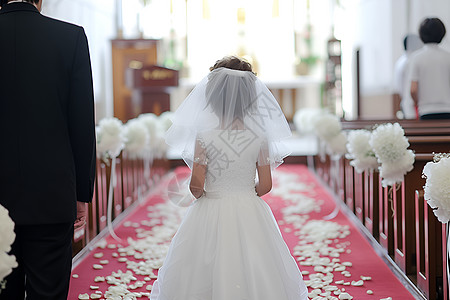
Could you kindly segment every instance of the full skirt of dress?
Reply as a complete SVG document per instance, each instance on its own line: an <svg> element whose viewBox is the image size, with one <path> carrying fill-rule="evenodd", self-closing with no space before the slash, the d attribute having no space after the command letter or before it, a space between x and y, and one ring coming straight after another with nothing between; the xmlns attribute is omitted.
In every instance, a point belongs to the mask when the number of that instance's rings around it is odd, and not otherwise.
<svg viewBox="0 0 450 300"><path fill-rule="evenodd" d="M150 299L156 300L307 300L307 290L296 262L283 239L271 209L260 197L250 193L249 195L229 196L207 194L196 201L188 210L178 230L171 243L167 256L154 284Z"/></svg>

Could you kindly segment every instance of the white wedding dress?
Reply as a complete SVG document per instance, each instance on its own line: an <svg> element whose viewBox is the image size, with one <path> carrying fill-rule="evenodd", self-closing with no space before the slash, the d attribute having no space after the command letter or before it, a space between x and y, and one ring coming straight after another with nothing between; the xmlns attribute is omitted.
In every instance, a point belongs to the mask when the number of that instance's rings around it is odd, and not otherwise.
<svg viewBox="0 0 450 300"><path fill-rule="evenodd" d="M201 149L196 149L196 161L207 165L205 185L205 194L191 205L171 243L166 259L158 274L158 279L154 284L150 299L156 300L307 300L307 290L298 267L281 235L275 219L270 208L255 192L255 179L257 162L264 161L264 142L249 130L213 130L203 134L200 140Z"/></svg>

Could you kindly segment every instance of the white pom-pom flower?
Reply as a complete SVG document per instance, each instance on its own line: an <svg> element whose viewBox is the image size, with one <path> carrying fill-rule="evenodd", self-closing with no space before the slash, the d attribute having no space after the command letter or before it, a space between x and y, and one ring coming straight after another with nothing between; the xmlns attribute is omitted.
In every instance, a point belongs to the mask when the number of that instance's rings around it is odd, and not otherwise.
<svg viewBox="0 0 450 300"><path fill-rule="evenodd" d="M400 157L396 163L383 163L379 169L380 171L380 175L383 179L382 182L382 186L386 187L387 186L392 186L396 183L402 182L406 173L412 170L415 158L414 154L411 150L407 150L402 157Z"/></svg>
<svg viewBox="0 0 450 300"><path fill-rule="evenodd" d="M404 134L403 128L397 123L393 124L388 123L379 126L373 131L369 142L381 166L379 167L380 175L383 179L381 184L385 187L403 181L404 175L408 172L412 170L415 158L414 154L411 150L407 150L409 143Z"/></svg>
<svg viewBox="0 0 450 300"><path fill-rule="evenodd" d="M17 267L15 256L7 254L11 249L11 246L15 239L14 223L10 217L6 208L0 205L0 282L7 276L11 273L13 268Z"/></svg>
<svg viewBox="0 0 450 300"><path fill-rule="evenodd" d="M293 118L293 122L298 133L309 134L314 133L315 128L313 124L314 124L316 118L317 118L325 112L321 109L315 108L305 108L297 110Z"/></svg>
<svg viewBox="0 0 450 300"><path fill-rule="evenodd" d="M174 114L173 112L167 111L161 114L158 119L159 119L159 123L161 127L161 130L165 133L171 126L173 122L172 123L172 118Z"/></svg>
<svg viewBox="0 0 450 300"><path fill-rule="evenodd" d="M117 157L120 153L124 146L124 140L122 131L123 127L122 123L119 119L115 118L105 118L100 121L98 127L96 128L97 138L97 153L101 156Z"/></svg>
<svg viewBox="0 0 450 300"><path fill-rule="evenodd" d="M341 133L342 129L342 126L340 122L338 117L329 113L325 113L317 116L314 120L313 124L315 128L315 134L320 138L328 142L329 141Z"/></svg>
<svg viewBox="0 0 450 300"><path fill-rule="evenodd" d="M398 123L392 124L388 123L383 125L378 126L372 133L370 141L370 144L374 151L377 157L381 163L393 163L402 157L409 144L408 140L405 138L403 129Z"/></svg>
<svg viewBox="0 0 450 300"><path fill-rule="evenodd" d="M351 159L350 163L355 169L359 174L367 170L371 170L378 169L378 162L374 152L371 147L369 142L371 137L371 133L367 130L353 130L349 132L348 137L347 149L348 153L347 158Z"/></svg>
<svg viewBox="0 0 450 300"><path fill-rule="evenodd" d="M428 203L430 207L434 209L433 211L440 222L445 223L450 222L450 155L448 155L440 158L436 157L434 162L428 162L423 169L423 174L426 179L426 183L424 187L424 198Z"/></svg>
<svg viewBox="0 0 450 300"><path fill-rule="evenodd" d="M143 154L143 152L149 141L148 136L149 135L146 127L144 123L137 119L131 119L125 124L123 132L124 137L125 141L125 149L132 157L136 157Z"/></svg>
<svg viewBox="0 0 450 300"><path fill-rule="evenodd" d="M339 156L344 155L347 151L346 146L347 142L347 138L346 134L342 131L328 141L327 148L330 155L335 155Z"/></svg>
<svg viewBox="0 0 450 300"><path fill-rule="evenodd" d="M159 123L158 118L155 114L151 113L146 113L138 116L138 120L139 120L144 124L147 129L149 137L149 142L148 144L149 150L153 149L157 144L157 140L156 138L158 130Z"/></svg>

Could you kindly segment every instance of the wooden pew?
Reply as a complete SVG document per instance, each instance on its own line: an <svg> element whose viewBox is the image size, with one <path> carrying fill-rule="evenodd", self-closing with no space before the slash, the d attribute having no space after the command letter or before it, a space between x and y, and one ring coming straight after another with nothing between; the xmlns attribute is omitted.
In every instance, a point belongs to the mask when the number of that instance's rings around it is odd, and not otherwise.
<svg viewBox="0 0 450 300"><path fill-rule="evenodd" d="M416 190L415 195L416 227L416 254L417 268L417 286L424 294L428 300L445 299L449 298L443 298L443 274L446 274L445 265L446 253L443 252L443 247L446 243L445 234L445 229L434 215L432 210L423 197L424 195L423 190Z"/></svg>
<svg viewBox="0 0 450 300"><path fill-rule="evenodd" d="M123 201L124 209L128 208L133 202L133 178L132 159L131 161L127 152L123 152L122 155L122 173Z"/></svg>
<svg viewBox="0 0 450 300"><path fill-rule="evenodd" d="M114 219L122 213L124 209L123 200L123 184L122 163L122 152L115 160L115 185L112 190L113 194L112 213L112 219ZM112 160L109 160L106 166L107 170L107 174L111 175L112 167ZM108 181L108 198L109 196L110 189L109 185L113 183ZM109 177L108 180L109 180L113 177Z"/></svg>
<svg viewBox="0 0 450 300"><path fill-rule="evenodd" d="M450 152L450 132L449 135L443 136L420 136L422 135L416 136L407 136L410 146L409 148L413 150L416 153L446 153ZM420 133L420 130L415 131Z"/></svg>
<svg viewBox="0 0 450 300"><path fill-rule="evenodd" d="M73 251L73 257L103 230L107 227L108 202L111 174L111 160L104 161L103 159L97 157L96 166L96 174L94 186L94 194L92 202L88 205L87 222L85 232L76 241L74 238ZM144 177L144 167L142 159L129 159L127 152L122 152L116 159L116 167L115 169L117 182L113 194L112 221L116 218L128 207L138 199L138 186L143 197L148 193L150 185ZM168 171L168 164L158 163L157 172L154 172L160 177Z"/></svg>
<svg viewBox="0 0 450 300"><path fill-rule="evenodd" d="M337 177L334 183L335 184L334 189L335 194L336 194L341 201L345 202L345 188L346 184L345 177L345 161L343 157L336 161L334 167L338 169L336 171Z"/></svg>
<svg viewBox="0 0 450 300"><path fill-rule="evenodd" d="M397 186L395 185L391 187L382 187L382 177L378 174L379 177L378 182L378 188L379 200L378 198L379 214L378 218L379 220L379 243L387 252L392 258L394 255L394 216L393 205L397 200L397 194L396 192Z"/></svg>
<svg viewBox="0 0 450 300"><path fill-rule="evenodd" d="M318 144L319 152L314 158L314 164L316 171L317 174L326 184L330 185L330 182L331 164L329 155L326 154L325 148L326 146L324 142L320 139L318 139Z"/></svg>
<svg viewBox="0 0 450 300"><path fill-rule="evenodd" d="M449 280L447 270L450 270L450 262L448 256L448 251L450 251L448 248L447 240L449 235L447 224L442 224L441 230L442 234L442 252L443 264L442 268L443 278L443 290L442 295L443 293L443 299L449 299L450 295L448 282Z"/></svg>
<svg viewBox="0 0 450 300"><path fill-rule="evenodd" d="M351 211L355 212L354 197L354 167L350 165L350 160L349 160L345 158L344 161L344 168L345 190L345 204L349 207Z"/></svg>
<svg viewBox="0 0 450 300"><path fill-rule="evenodd" d="M354 188L353 192L354 198L354 212L355 214L363 225L365 225L365 210L364 203L365 183L364 178L365 178L363 173L359 173L354 170Z"/></svg>
<svg viewBox="0 0 450 300"><path fill-rule="evenodd" d="M365 226L376 240L379 241L379 201L379 175L377 170L375 171L364 171L364 205L363 203L364 210L364 224Z"/></svg>
<svg viewBox="0 0 450 300"><path fill-rule="evenodd" d="M349 160L344 158L341 159L344 180L340 183L343 187L343 200L384 248L403 272L413 280L422 281L421 285L428 284L424 274L423 262L419 265L419 259L423 259L420 252L418 237L420 233L415 232L420 225L420 231L425 226L416 223L421 219L421 215L416 216L415 197L415 191L422 189L425 181L422 177L422 171L425 164L433 159L433 153L450 152L450 122L444 121L387 120L383 121L365 120L343 122L343 130L363 129L371 129L375 123L379 124L399 122L403 128L410 144L409 148L415 152L416 158L413 170L407 173L403 182L394 188L382 188L379 173L364 172L360 177L349 164ZM444 283L440 288L448 297L447 274L441 270ZM321 162L322 174L327 174L331 165ZM444 258L446 245L445 243L439 248L441 258ZM440 229L437 234L445 237L445 230ZM446 258L440 265L447 264ZM441 282L439 276L437 282Z"/></svg>
<svg viewBox="0 0 450 300"><path fill-rule="evenodd" d="M449 135L450 131L450 122L447 120L394 120L390 119L380 120L373 120L341 120L342 130L348 130L363 129L372 130L374 125L379 124L379 125L387 123L399 123L404 130L406 135Z"/></svg>
<svg viewBox="0 0 450 300"><path fill-rule="evenodd" d="M388 189L384 189L380 196L380 214L383 214L383 220L380 220L379 235L379 241L407 275L415 272L414 254L415 250L414 227L411 231L411 224L414 224L414 210L411 211L411 203L414 198L414 191L416 187L424 182L421 177L421 173L424 165L427 161L423 161L420 163L416 162L414 170L405 177L405 182L400 186L398 191L394 194L390 195ZM438 152L450 152L450 136L436 136L443 132L450 133L450 122L446 121L436 121L430 122L424 121L407 121L400 125L407 127L404 130L410 144L409 149L412 149L416 154ZM360 220L364 220L363 224L366 225L366 220L365 211L370 211L370 208L366 208L367 205L377 206L376 202L371 204L368 200L368 193L377 193L373 190L369 191L365 191L370 185L374 186L370 182L366 184L355 171L353 175L354 186L353 191L348 187L346 189L346 199L354 198L354 206L353 210ZM355 129L358 127L373 128L373 120L369 121L363 121L349 122L342 127ZM394 211L391 230L391 221L387 212L390 197L393 201ZM373 232L372 219L378 216L372 214L367 221L367 228ZM345 169L349 171L345 176L346 179L351 180L350 169ZM366 194L365 201L360 200L361 193ZM393 241L389 241L390 237L389 232L394 233ZM409 136L409 134L414 134L417 136Z"/></svg>
<svg viewBox="0 0 450 300"><path fill-rule="evenodd" d="M109 183L109 175L107 171L106 165L104 161L100 159L97 159L97 164L96 189L96 193L97 197L92 201L95 201L96 213L96 223L97 235L101 231L106 227L107 219L107 202Z"/></svg>

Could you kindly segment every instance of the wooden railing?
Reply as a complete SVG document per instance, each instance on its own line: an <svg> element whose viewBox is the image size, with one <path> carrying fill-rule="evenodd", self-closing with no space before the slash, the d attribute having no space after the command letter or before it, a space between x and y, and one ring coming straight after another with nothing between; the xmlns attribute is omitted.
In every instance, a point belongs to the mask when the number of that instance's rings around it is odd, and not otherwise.
<svg viewBox="0 0 450 300"><path fill-rule="evenodd" d="M132 159L128 157L127 152L122 152L115 160L115 172L116 184L113 190L111 217L112 222L129 207L139 200L146 196L161 177L166 173L169 168L169 164L167 160L163 159L156 160L146 166L144 159ZM88 206L87 224L84 230L77 231L74 235L73 252L74 256L107 227L108 206L107 204L110 191L112 163L112 159L104 160L97 157L96 174L93 200ZM145 172L146 169L151 172Z"/></svg>
<svg viewBox="0 0 450 300"><path fill-rule="evenodd" d="M382 187L379 173L367 171L360 174L350 165L350 161L345 156L336 161L324 154L317 155L314 160L316 172L322 179L334 191L337 196L357 217L360 222L367 229L400 269L417 287L429 300L442 299L448 299L447 268L446 228L437 219L423 197L423 187L426 181L422 176L422 170L426 163L433 160L433 153L450 152L450 121L414 121L408 120L399 122L403 128L410 144L409 149L413 150L416 156L413 170L407 173L402 182L392 187ZM376 124L393 123L398 121L392 120L342 121L343 130L364 129L370 129Z"/></svg>

